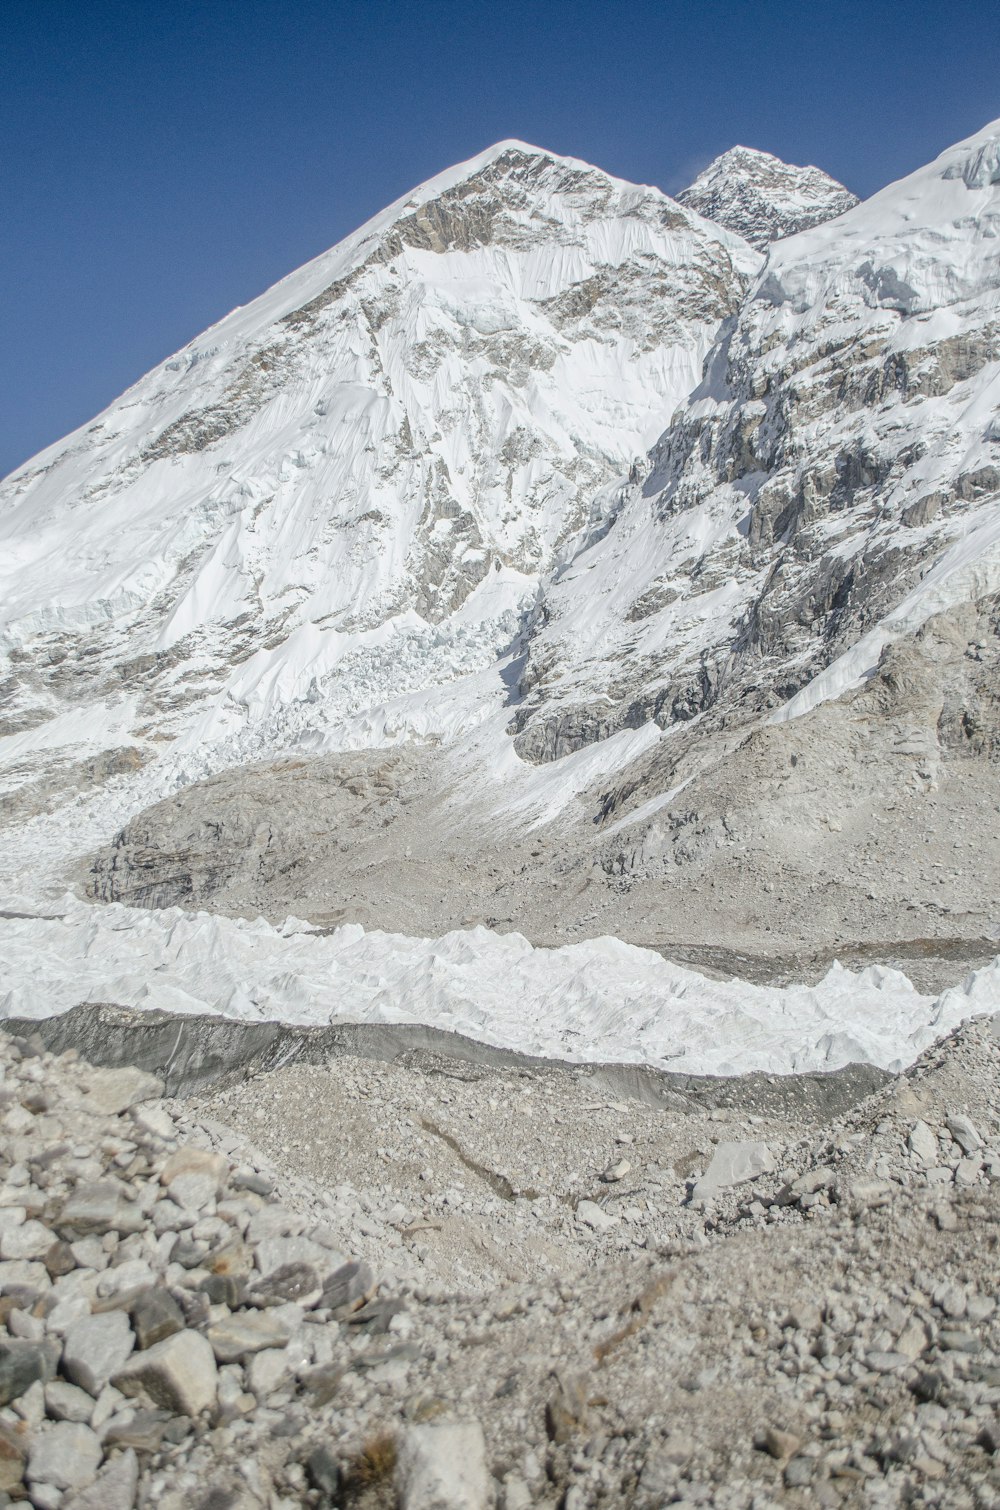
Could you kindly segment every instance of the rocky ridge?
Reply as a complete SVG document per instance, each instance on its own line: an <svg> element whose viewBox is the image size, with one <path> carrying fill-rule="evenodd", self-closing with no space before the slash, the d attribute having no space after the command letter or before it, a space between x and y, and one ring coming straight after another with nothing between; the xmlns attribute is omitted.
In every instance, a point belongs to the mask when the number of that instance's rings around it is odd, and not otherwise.
<svg viewBox="0 0 1000 1510"><path fill-rule="evenodd" d="M38 1040L1 1038L3 1151L0 1191L0 1492L47 1510L320 1505L475 1510L689 1503L726 1506L921 1504L986 1510L1000 1489L1000 1322L994 1293L1000 1177L1000 1042L995 1018L967 1025L855 1107L833 1116L762 1096L752 1116L741 1106L654 1108L596 1093L584 1074L425 1058L391 1064L354 1057L218 1079L187 1098L161 1099L162 1083L142 1069L90 1067L73 1052L53 1057Z"/></svg>

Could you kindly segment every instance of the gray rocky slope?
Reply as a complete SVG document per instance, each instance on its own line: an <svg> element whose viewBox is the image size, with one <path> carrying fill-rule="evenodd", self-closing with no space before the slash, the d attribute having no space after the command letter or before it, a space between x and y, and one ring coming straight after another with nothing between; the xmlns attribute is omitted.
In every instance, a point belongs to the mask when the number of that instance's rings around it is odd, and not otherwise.
<svg viewBox="0 0 1000 1510"><path fill-rule="evenodd" d="M206 1029L165 1019L160 1051L122 1030L94 1038L84 1014L75 1030L120 1063L107 1069L46 1052L33 1024L0 1039L0 1495L48 1510L288 1510L299 1505L387 1510L513 1510L699 1504L718 1508L919 1505L988 1510L1000 1495L1000 1313L997 1308L1000 1041L995 1021L975 1021L869 1093L841 1077L842 1099L809 1103L766 1085L647 1104L612 1094L587 1068L477 1063L426 1051L391 1060L349 1052L276 1067L231 1058L164 1100L162 1079L122 1063L130 1053L165 1068L185 1040L190 1064Z"/></svg>

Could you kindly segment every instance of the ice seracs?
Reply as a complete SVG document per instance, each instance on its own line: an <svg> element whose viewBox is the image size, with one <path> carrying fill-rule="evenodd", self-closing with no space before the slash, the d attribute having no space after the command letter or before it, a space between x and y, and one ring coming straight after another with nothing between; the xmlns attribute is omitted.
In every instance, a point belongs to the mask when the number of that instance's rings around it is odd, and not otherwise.
<svg viewBox="0 0 1000 1510"><path fill-rule="evenodd" d="M858 203L857 196L817 167L796 167L758 149L736 146L721 154L685 189L676 195L676 200L739 235L763 252L773 240L784 238L841 215Z"/></svg>

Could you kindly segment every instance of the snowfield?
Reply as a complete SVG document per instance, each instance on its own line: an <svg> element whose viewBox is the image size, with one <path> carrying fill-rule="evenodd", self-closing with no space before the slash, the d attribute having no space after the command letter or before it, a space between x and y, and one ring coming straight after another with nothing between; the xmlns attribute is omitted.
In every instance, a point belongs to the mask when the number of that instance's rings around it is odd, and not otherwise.
<svg viewBox="0 0 1000 1510"><path fill-rule="evenodd" d="M87 1002L313 1025L367 1022L428 1024L507 1049L566 1060L641 1063L689 1073L832 1071L854 1061L899 1071L941 1035L968 1018L1000 1008L1000 959L935 999L918 993L903 973L875 966L855 975L835 964L818 985L779 988L710 979L611 937L548 950L535 948L520 934L499 935L481 927L428 940L365 930L354 924L323 935L291 918L282 928L172 909L151 913L114 905L96 909L68 896L44 910L14 900L0 920L0 949L6 965L0 988L0 1016L42 1017Z"/></svg>

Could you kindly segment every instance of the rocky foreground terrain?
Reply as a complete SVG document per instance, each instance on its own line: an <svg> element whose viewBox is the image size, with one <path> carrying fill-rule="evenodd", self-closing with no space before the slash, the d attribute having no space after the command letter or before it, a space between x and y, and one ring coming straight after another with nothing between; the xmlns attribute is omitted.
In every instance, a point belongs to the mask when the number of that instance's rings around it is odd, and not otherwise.
<svg viewBox="0 0 1000 1510"><path fill-rule="evenodd" d="M73 1049L54 1056L38 1034L0 1035L0 1401L0 1493L44 1510L210 1510L308 1505L468 1510L609 1506L995 1506L1000 1496L1000 1106L1000 1022L979 1018L876 1089L849 1074L808 1081L703 1082L656 1097L617 1099L593 1071L407 1054L393 1061L352 1052L313 1063L220 1065L182 1083L171 1057L171 1098L148 1068L88 1065ZM176 1046L197 1031L176 1020ZM125 1039L101 1035L119 1058Z"/></svg>

